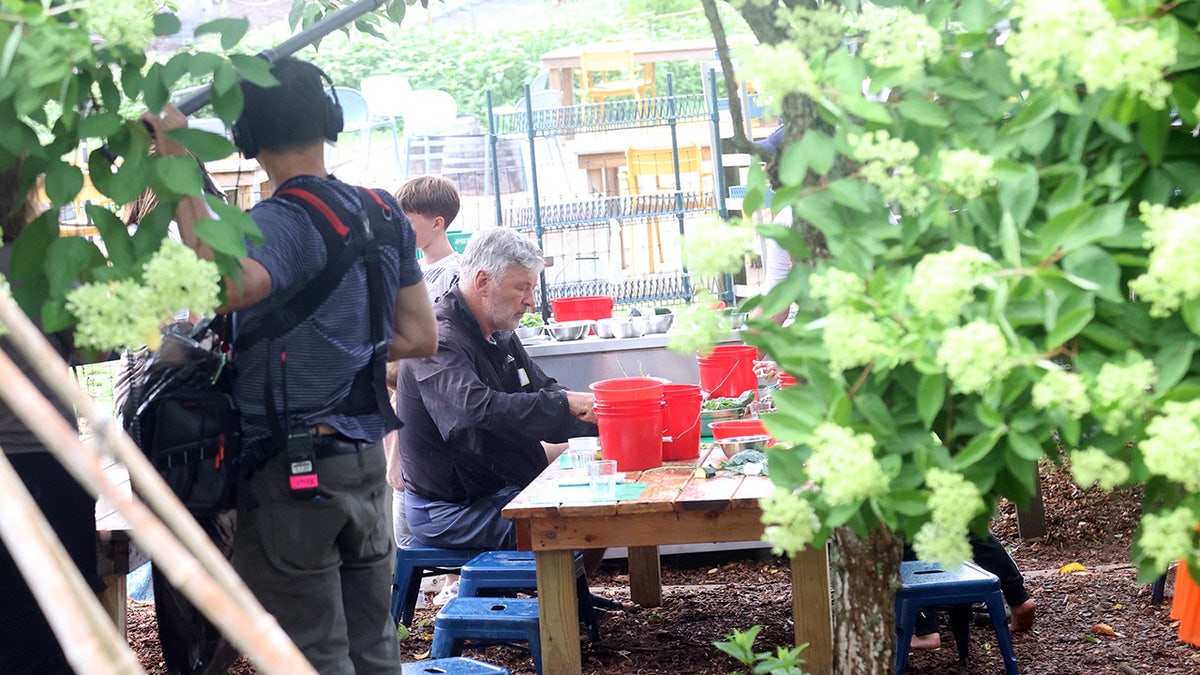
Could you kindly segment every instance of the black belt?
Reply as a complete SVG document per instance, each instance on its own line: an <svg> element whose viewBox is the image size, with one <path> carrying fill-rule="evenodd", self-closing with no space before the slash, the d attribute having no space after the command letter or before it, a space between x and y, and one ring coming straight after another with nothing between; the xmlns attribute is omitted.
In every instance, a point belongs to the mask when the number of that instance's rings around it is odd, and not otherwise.
<svg viewBox="0 0 1200 675"><path fill-rule="evenodd" d="M330 434L313 436L313 445L317 459L338 455L353 454L371 447L376 443L349 438L341 434Z"/></svg>

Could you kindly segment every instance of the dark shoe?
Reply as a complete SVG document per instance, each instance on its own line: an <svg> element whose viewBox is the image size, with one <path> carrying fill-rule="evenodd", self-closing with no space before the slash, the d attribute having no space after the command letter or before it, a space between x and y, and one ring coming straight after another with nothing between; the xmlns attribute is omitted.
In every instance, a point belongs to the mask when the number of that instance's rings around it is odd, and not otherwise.
<svg viewBox="0 0 1200 675"><path fill-rule="evenodd" d="M1011 615L1009 627L1011 633L1015 633L1025 631L1030 629L1034 623L1036 608L1036 602L1031 598L1017 606L1011 608Z"/></svg>

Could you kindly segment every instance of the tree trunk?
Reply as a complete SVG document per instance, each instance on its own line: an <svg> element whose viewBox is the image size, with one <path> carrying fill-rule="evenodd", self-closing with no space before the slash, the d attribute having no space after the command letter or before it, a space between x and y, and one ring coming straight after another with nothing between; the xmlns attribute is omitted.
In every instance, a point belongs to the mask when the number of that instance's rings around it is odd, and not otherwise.
<svg viewBox="0 0 1200 675"><path fill-rule="evenodd" d="M894 598L899 585L899 569L903 548L901 539L882 527L870 531L864 539L845 526L833 531L829 553L830 584L832 591L833 646L833 673L848 675L890 675L894 668L896 644Z"/></svg>

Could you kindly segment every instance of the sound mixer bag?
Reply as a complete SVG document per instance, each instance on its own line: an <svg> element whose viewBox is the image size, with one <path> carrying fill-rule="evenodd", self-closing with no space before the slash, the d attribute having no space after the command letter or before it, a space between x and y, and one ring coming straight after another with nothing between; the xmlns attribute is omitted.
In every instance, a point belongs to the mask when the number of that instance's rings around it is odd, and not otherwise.
<svg viewBox="0 0 1200 675"><path fill-rule="evenodd" d="M125 429L191 513L198 516L214 514L236 506L236 488L241 447L240 415L230 392L231 369L228 362L227 341L223 332L227 319L219 317L193 327L185 323L164 328L162 348L148 355L140 375L134 377L128 398L122 409Z"/></svg>

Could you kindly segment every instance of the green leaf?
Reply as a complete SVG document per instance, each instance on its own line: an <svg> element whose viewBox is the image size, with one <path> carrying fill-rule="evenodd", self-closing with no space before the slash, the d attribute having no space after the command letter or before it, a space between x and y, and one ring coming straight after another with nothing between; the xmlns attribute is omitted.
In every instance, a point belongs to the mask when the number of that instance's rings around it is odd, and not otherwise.
<svg viewBox="0 0 1200 675"><path fill-rule="evenodd" d="M1055 325L1045 338L1044 345L1047 350L1053 350L1080 333L1094 317L1094 307L1090 306L1077 308L1058 315Z"/></svg>
<svg viewBox="0 0 1200 675"><path fill-rule="evenodd" d="M1171 119L1166 110L1159 111L1151 109L1147 106L1143 106L1143 112L1139 119L1137 126L1138 139L1151 165L1159 165L1162 161L1167 145Z"/></svg>
<svg viewBox="0 0 1200 675"><path fill-rule="evenodd" d="M815 174L824 175L830 171L836 159L836 149L834 139L819 130L808 130L798 144L803 152L807 162Z"/></svg>
<svg viewBox="0 0 1200 675"><path fill-rule="evenodd" d="M118 132L122 128L123 120L119 114L111 112L101 112L96 114L88 115L81 119L79 130L80 138L106 138Z"/></svg>
<svg viewBox="0 0 1200 675"><path fill-rule="evenodd" d="M934 128L944 128L949 126L950 118L941 107L924 98L905 98L898 106L898 111L901 116L919 125Z"/></svg>
<svg viewBox="0 0 1200 675"><path fill-rule="evenodd" d="M1069 251L1094 242L1098 242L1113 238L1120 234L1125 227L1128 202L1121 201L1095 209L1084 227L1074 230L1062 245L1064 249Z"/></svg>
<svg viewBox="0 0 1200 675"><path fill-rule="evenodd" d="M1016 455L1025 460L1032 461L1037 461L1042 457L1043 453L1042 447L1040 442L1037 438L1021 433L1011 433L1007 438L1008 445Z"/></svg>
<svg viewBox="0 0 1200 675"><path fill-rule="evenodd" d="M65 295L75 283L83 278L84 272L92 267L104 264L104 257L95 244L83 237L62 237L50 244L47 254L48 258L54 261L54 265L46 265L46 271L51 297L60 297Z"/></svg>
<svg viewBox="0 0 1200 675"><path fill-rule="evenodd" d="M871 194L869 187L861 181L852 179L842 179L829 184L827 188L835 201L853 210L865 213L872 211L870 198Z"/></svg>
<svg viewBox="0 0 1200 675"><path fill-rule="evenodd" d="M45 174L45 190L53 205L64 205L70 202L78 195L84 184L83 172L77 167L69 163L58 161L53 161L47 167Z"/></svg>
<svg viewBox="0 0 1200 675"><path fill-rule="evenodd" d="M1002 427L996 427L988 432L979 434L972 438L961 452L953 456L953 462L956 470L960 471L977 463L986 457L1003 433Z"/></svg>
<svg viewBox="0 0 1200 675"><path fill-rule="evenodd" d="M199 195L203 190L203 181L201 177L199 167L194 158L186 156L178 157L158 157L154 164L155 172L169 190L176 194L183 195Z"/></svg>
<svg viewBox="0 0 1200 675"><path fill-rule="evenodd" d="M127 275L133 268L136 262L132 239L125 223L114 214L106 209L95 206L89 205L87 211L89 217L100 233L105 245L109 260L116 271L122 275Z"/></svg>
<svg viewBox="0 0 1200 675"><path fill-rule="evenodd" d="M839 101L847 111L867 122L873 122L877 124L890 125L893 121L885 106L867 100L860 95L850 94Z"/></svg>
<svg viewBox="0 0 1200 675"><path fill-rule="evenodd" d="M223 136L209 132L196 129L182 128L169 131L168 135L185 146L193 155L202 162L212 161L222 159L237 151L233 143Z"/></svg>
<svg viewBox="0 0 1200 675"><path fill-rule="evenodd" d="M786 185L794 185L802 183L808 169L809 163L806 154L803 150L800 143L794 143L785 148L779 160L779 180Z"/></svg>
<svg viewBox="0 0 1200 675"><path fill-rule="evenodd" d="M153 34L158 37L173 35L179 32L181 28L181 22L176 15L169 13L160 13L153 16Z"/></svg>
<svg viewBox="0 0 1200 675"><path fill-rule="evenodd" d="M1093 284L1099 296L1113 302L1122 302L1124 298L1119 287L1121 272L1119 265L1106 250L1098 246L1091 245L1074 250L1062 259L1062 267L1068 274L1069 279L1079 278L1084 279Z"/></svg>
<svg viewBox="0 0 1200 675"><path fill-rule="evenodd" d="M164 69L161 64L155 63L149 68L143 81L143 100L148 110L158 113L169 99L170 91L164 80Z"/></svg>
<svg viewBox="0 0 1200 675"><path fill-rule="evenodd" d="M793 208L797 216L825 232L835 232L842 230L842 219L832 204L832 197L826 192L820 192L805 197L796 201Z"/></svg>
<svg viewBox="0 0 1200 675"><path fill-rule="evenodd" d="M880 498L880 503L906 516L920 516L929 512L929 508L926 495L923 491L912 489L897 489Z"/></svg>
<svg viewBox="0 0 1200 675"><path fill-rule="evenodd" d="M197 27L195 31L196 36L215 33L220 35L222 49L229 50L236 46L246 34L249 28L249 21L244 18L222 18L206 22Z"/></svg>
<svg viewBox="0 0 1200 675"><path fill-rule="evenodd" d="M223 220L204 219L195 224L195 232L202 240L211 246L214 251L240 260L247 255L246 244L241 232L238 228Z"/></svg>
<svg viewBox="0 0 1200 675"><path fill-rule="evenodd" d="M1195 298L1191 299L1185 299L1182 304L1182 309L1181 314L1184 321L1190 331L1195 335L1200 336L1200 298Z"/></svg>
<svg viewBox="0 0 1200 675"><path fill-rule="evenodd" d="M264 88L279 85L278 81L271 73L271 65L265 58L236 54L228 56L238 76L247 81Z"/></svg>
<svg viewBox="0 0 1200 675"><path fill-rule="evenodd" d="M917 399L918 413L925 428L929 429L943 405L946 394L946 378L944 374L938 373L922 376L918 386Z"/></svg>
<svg viewBox="0 0 1200 675"><path fill-rule="evenodd" d="M1182 380L1190 368L1197 345L1196 341L1189 340L1185 341L1172 341L1163 345L1155 356L1154 361L1160 371L1156 386L1156 390L1160 392L1168 391Z"/></svg>
<svg viewBox="0 0 1200 675"><path fill-rule="evenodd" d="M1006 167L997 169L998 191L1001 206L1004 212L1011 215L1015 228L1020 229L1025 227L1039 195L1038 176L1036 169L1030 165L1015 165L1011 163L1004 163Z"/></svg>

